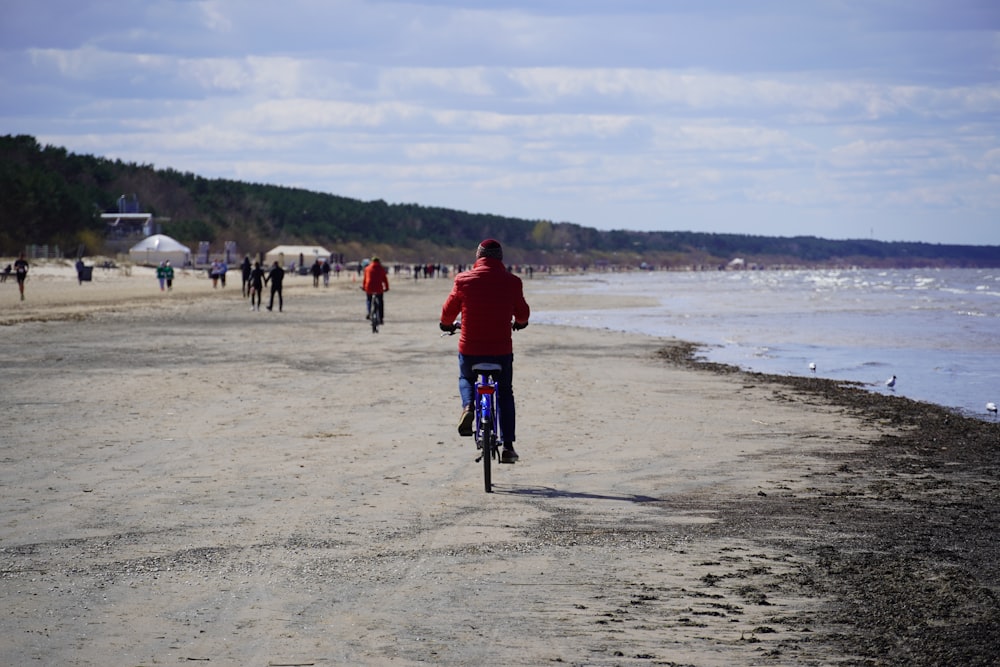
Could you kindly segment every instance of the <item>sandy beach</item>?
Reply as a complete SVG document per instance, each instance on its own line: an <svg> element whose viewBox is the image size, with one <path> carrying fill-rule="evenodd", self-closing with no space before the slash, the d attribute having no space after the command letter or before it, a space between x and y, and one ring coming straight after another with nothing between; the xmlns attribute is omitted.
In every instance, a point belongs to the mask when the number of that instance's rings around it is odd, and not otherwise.
<svg viewBox="0 0 1000 667"><path fill-rule="evenodd" d="M436 321L451 282L391 276L384 330L374 335L363 318L363 295L348 275L314 289L311 277L289 276L283 312L250 312L236 274L219 290L201 273L180 272L171 293L159 291L152 269L94 271L94 281L79 285L70 266L33 265L23 303L12 279L0 285L0 396L0 562L3 611L0 663L14 665L548 665L992 665L1000 658L999 425L955 416L930 406L811 378L777 378L692 362L690 347L680 341L569 327L532 325L514 337L519 463L495 470L496 493L485 494L472 440L458 437L456 338L440 337ZM524 282L534 311L574 308L581 299L541 277Z"/></svg>

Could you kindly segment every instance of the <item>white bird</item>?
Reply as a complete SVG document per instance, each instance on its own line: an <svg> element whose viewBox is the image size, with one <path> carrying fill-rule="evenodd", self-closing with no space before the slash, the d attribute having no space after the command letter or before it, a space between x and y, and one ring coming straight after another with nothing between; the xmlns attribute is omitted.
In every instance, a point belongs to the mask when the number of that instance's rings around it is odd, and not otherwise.
<svg viewBox="0 0 1000 667"><path fill-rule="evenodd" d="M894 388L897 379L895 375L893 375L885 383L886 387L890 388Z"/></svg>
<svg viewBox="0 0 1000 667"><path fill-rule="evenodd" d="M996 404L992 402L988 402L986 405L987 412L991 412L996 418L998 411L998 409Z"/></svg>
<svg viewBox="0 0 1000 667"><path fill-rule="evenodd" d="M816 371L816 364L815 362L811 362L809 365L809 369L814 372Z"/></svg>

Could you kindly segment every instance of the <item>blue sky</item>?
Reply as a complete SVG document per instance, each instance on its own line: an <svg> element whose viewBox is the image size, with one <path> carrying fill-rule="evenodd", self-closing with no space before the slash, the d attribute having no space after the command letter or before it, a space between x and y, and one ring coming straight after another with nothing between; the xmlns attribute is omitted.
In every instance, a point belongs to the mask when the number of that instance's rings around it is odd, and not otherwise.
<svg viewBox="0 0 1000 667"><path fill-rule="evenodd" d="M215 177L299 187L361 199L436 206L610 229L669 230L1000 245L1000 4L992 0L759 0L422 0L411 2L344 0L100 1L3 2L0 13L0 134L26 134L69 150Z"/></svg>

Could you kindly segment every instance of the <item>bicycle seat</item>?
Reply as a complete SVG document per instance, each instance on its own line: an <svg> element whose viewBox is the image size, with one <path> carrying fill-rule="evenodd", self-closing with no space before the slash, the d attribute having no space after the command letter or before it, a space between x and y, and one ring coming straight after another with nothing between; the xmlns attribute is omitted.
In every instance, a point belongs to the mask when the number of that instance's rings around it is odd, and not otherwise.
<svg viewBox="0 0 1000 667"><path fill-rule="evenodd" d="M501 371L503 367L499 364L493 363L480 363L472 366L472 370L482 372Z"/></svg>

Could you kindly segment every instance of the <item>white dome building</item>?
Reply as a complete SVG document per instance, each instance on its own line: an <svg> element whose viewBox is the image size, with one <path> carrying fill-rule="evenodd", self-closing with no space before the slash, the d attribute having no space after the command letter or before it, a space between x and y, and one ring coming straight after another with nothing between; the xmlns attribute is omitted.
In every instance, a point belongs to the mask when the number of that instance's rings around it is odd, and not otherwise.
<svg viewBox="0 0 1000 667"><path fill-rule="evenodd" d="M172 266L179 268L184 266L191 261L191 249L168 236L161 234L156 234L143 239L129 250L129 257L134 263L152 266L156 266L165 260L169 260Z"/></svg>

